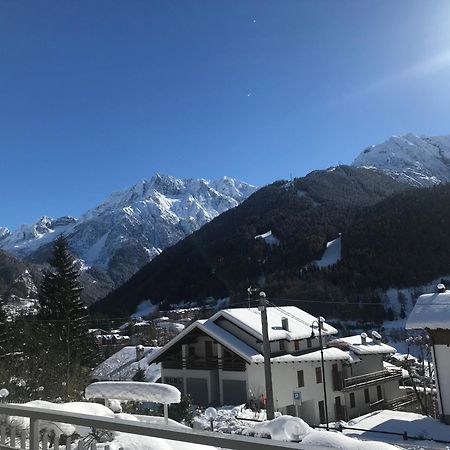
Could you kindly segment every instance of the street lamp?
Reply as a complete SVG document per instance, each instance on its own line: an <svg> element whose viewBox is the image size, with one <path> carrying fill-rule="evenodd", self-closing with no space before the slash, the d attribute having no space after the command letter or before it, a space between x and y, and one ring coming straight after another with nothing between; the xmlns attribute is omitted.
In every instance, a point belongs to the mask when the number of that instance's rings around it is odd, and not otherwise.
<svg viewBox="0 0 450 450"><path fill-rule="evenodd" d="M214 431L214 421L217 417L218 414L217 410L213 407L208 407L205 411L205 415L208 421L209 420L210 421L211 431Z"/></svg>
<svg viewBox="0 0 450 450"><path fill-rule="evenodd" d="M323 352L322 329L322 324L326 321L321 315L317 320L313 321L311 325L311 338L315 338L314 328L313 328L315 324L317 324L319 337L319 341L321 357L321 363L322 377L324 397L325 415L326 423L326 427L327 431L329 430L328 407L327 403L326 382L325 376L324 359Z"/></svg>

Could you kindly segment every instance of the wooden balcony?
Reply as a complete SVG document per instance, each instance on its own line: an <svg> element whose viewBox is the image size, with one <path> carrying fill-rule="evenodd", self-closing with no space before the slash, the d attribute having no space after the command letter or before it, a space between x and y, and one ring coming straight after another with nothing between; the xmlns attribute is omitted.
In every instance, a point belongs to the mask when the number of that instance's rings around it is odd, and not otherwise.
<svg viewBox="0 0 450 450"><path fill-rule="evenodd" d="M167 357L169 358L165 358L162 362L162 368L167 369L182 369L183 367L182 359L180 356L179 358L173 357Z"/></svg>
<svg viewBox="0 0 450 450"><path fill-rule="evenodd" d="M226 357L222 358L222 369L225 371L242 371L242 372L246 370L246 362L242 359L238 357Z"/></svg>
<svg viewBox="0 0 450 450"><path fill-rule="evenodd" d="M402 375L400 370L383 370L382 371L374 372L368 374L347 378L343 380L343 387L342 391L346 392L368 387L368 386L372 385L385 383L396 379L400 379Z"/></svg>
<svg viewBox="0 0 450 450"><path fill-rule="evenodd" d="M162 361L162 367L165 369L183 369L183 368L195 370L216 370L221 369L225 371L246 371L246 365L245 361L238 357L225 357L220 360L217 356L209 357L201 357L191 356L184 361L181 357L173 357L167 358Z"/></svg>

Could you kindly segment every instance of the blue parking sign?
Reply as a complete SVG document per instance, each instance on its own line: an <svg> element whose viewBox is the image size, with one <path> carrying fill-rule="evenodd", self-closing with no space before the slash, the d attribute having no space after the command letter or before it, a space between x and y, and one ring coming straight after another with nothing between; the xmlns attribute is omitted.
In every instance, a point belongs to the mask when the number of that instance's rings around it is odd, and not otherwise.
<svg viewBox="0 0 450 450"><path fill-rule="evenodd" d="M302 398L301 397L301 391L295 390L297 391L293 391L293 399L294 403L300 403Z"/></svg>

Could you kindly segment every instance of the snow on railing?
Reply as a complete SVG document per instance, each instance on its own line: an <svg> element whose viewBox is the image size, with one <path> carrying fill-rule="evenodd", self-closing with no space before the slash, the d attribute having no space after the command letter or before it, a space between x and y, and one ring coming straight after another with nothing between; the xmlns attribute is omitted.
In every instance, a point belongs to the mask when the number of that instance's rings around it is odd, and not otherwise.
<svg viewBox="0 0 450 450"><path fill-rule="evenodd" d="M284 442L238 435L228 435L215 432L208 432L183 428L139 422L128 420L62 411L58 411L30 406L11 404L0 404L0 415L25 417L30 419L29 429L21 431L19 441L16 437L16 430L12 427L8 433L4 426L0 432L0 450L49 450L49 435L45 433L41 435L40 421L69 424L93 428L99 430L105 430L163 439L173 441L187 442L192 444L205 445L233 450L287 450L291 449L302 450L329 450L329 447L325 447L298 443ZM81 439L73 444L69 437L65 445L66 450L109 450L109 444L99 444L94 441L89 443ZM59 441L56 437L51 447L58 448Z"/></svg>

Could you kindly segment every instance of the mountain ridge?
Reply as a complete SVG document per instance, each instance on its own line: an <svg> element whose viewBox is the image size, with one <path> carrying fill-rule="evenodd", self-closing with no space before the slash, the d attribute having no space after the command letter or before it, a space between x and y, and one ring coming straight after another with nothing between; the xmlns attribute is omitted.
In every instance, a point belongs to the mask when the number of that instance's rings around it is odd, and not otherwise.
<svg viewBox="0 0 450 450"><path fill-rule="evenodd" d="M167 248L185 237L226 210L236 207L239 203L253 193L257 188L247 183L228 177L224 177L216 180L196 179L180 179L167 175L155 174L151 179L141 181L128 188L113 193L104 201L95 207L87 211L78 219L68 216L55 219L44 216L30 225L23 225L12 232L3 227L0 231L0 249L33 264L43 264L48 260L54 239L60 234L64 234L68 241L70 249L79 260L84 272L94 274L94 281L99 276L108 286L113 287L122 283L147 262Z"/></svg>
<svg viewBox="0 0 450 450"><path fill-rule="evenodd" d="M373 167L386 173L397 180L418 187L426 187L450 181L450 135L436 136L418 136L412 133L399 136L392 136L382 143L365 148L353 161L352 166L359 167Z"/></svg>
<svg viewBox="0 0 450 450"><path fill-rule="evenodd" d="M123 285L93 306L94 313L131 314L142 301L151 300L166 307L171 304L196 301L201 302L210 297L218 299L229 296L236 299L243 295L249 285L259 285L270 292L283 293L289 286L281 288L281 280L298 276L302 267L320 257L326 242L335 238L348 227L353 217L365 206L376 203L392 194L411 188L376 170L340 166L328 170L312 172L305 177L290 182L281 180L260 189L237 207L222 214L185 239L165 251L142 268ZM261 237L269 235L273 238L269 242Z"/></svg>

